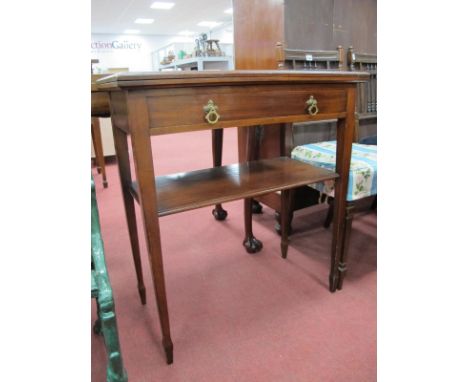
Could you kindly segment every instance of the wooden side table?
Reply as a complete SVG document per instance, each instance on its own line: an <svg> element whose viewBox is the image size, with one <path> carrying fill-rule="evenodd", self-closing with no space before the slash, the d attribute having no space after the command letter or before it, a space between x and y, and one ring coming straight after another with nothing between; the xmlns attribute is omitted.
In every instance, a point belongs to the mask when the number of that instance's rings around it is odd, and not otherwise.
<svg viewBox="0 0 468 382"><path fill-rule="evenodd" d="M354 112L356 84L368 78L367 73L353 72L240 71L219 72L120 73L96 81L100 90L109 91L115 146L134 258L139 259L135 211L132 198L140 204L159 315L164 347L168 364L173 363L173 345L170 333L169 316L166 296L159 224L159 217L234 200L245 199L245 245L247 249L259 249L260 242L252 235L251 202L253 197L276 191L283 191L283 206L286 210L288 189L336 177L335 215L331 253L330 290L335 291L339 273L338 261L341 250L347 185L354 125ZM336 173L283 157L155 177L150 136L210 129L219 129L234 126L242 127L318 120L338 119ZM136 179L131 179L127 134L131 137ZM287 235L283 231L281 247L284 258L287 250Z"/></svg>

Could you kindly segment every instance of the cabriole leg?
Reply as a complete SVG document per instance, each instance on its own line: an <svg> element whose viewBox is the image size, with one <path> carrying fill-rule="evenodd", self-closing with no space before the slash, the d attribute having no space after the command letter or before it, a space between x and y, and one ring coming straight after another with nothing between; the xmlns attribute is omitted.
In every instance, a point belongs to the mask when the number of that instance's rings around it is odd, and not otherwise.
<svg viewBox="0 0 468 382"><path fill-rule="evenodd" d="M224 129L212 129L212 145L213 163L213 167L220 167L222 164L223 137ZM216 220L221 221L225 220L228 214L227 211L223 209L221 204L216 204L214 210L213 208L212 213Z"/></svg>
<svg viewBox="0 0 468 382"><path fill-rule="evenodd" d="M252 198L244 199L244 212L245 234L245 238L243 244L246 249L247 253L255 253L260 251L263 246L262 242L255 238L253 234L252 227Z"/></svg>

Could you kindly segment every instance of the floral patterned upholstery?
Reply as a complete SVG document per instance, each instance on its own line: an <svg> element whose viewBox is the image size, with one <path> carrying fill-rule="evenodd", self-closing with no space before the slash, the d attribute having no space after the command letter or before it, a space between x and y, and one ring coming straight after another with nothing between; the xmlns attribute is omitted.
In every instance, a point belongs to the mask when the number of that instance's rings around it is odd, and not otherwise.
<svg viewBox="0 0 468 382"><path fill-rule="evenodd" d="M346 198L348 202L377 194L377 146L353 143L349 179L348 192ZM298 146L294 148L291 154L292 158L298 160L334 171L336 158L336 141L323 142ZM309 185L331 197L334 197L334 180Z"/></svg>

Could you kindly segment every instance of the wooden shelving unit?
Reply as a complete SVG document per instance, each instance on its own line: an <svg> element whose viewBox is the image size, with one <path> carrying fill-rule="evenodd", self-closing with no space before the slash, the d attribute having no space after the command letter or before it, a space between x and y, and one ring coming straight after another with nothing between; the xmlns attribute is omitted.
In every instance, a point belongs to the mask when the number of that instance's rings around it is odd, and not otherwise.
<svg viewBox="0 0 468 382"><path fill-rule="evenodd" d="M221 56L217 57L195 57L177 60L172 63L164 65L160 64L159 69L160 71L169 69L194 70L208 70L212 69L219 70L229 70L233 69L232 57Z"/></svg>

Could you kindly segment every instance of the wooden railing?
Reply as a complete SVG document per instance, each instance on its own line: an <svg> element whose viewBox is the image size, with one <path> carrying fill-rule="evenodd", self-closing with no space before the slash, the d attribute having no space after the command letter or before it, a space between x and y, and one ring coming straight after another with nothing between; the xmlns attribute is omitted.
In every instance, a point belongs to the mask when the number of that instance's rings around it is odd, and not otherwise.
<svg viewBox="0 0 468 382"><path fill-rule="evenodd" d="M345 60L343 47L338 46L336 50L327 51L321 50L311 50L289 49L285 48L282 43L276 43L276 54L278 66L279 69L304 70L343 70L345 67L344 60Z"/></svg>

